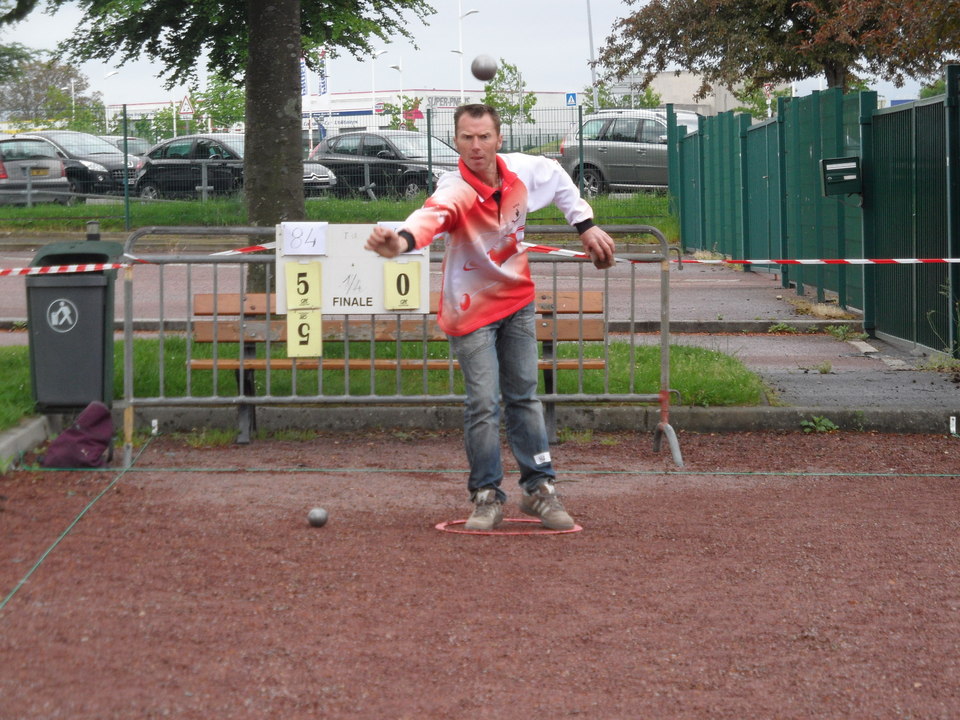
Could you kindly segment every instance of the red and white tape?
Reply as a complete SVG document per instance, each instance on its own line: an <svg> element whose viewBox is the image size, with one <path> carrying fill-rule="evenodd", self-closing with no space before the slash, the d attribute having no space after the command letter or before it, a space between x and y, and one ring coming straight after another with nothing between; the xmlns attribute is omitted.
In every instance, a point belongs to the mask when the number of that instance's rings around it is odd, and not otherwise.
<svg viewBox="0 0 960 720"><path fill-rule="evenodd" d="M688 264L707 264L772 265L863 265L876 264L881 265L900 264L904 265L927 264L943 264L960 263L960 258L905 258L873 259L867 258L825 259L684 259L670 261ZM523 242L519 245L529 251L585 259L589 259L588 253ZM638 262L617 257L616 262Z"/></svg>
<svg viewBox="0 0 960 720"><path fill-rule="evenodd" d="M546 254L590 260L590 256L587 252L570 250L548 246L524 242L520 242L518 245L528 251ZM629 260L623 258L615 257L615 262L638 262Z"/></svg>
<svg viewBox="0 0 960 720"><path fill-rule="evenodd" d="M705 259L684 258L670 261L686 264L781 265L906 265L929 264L953 264L960 263L960 258L901 258L875 259L869 258L827 259ZM130 263L94 263L35 267L0 268L0 277L9 276L24 276L92 272L125 268L130 267ZM519 246L527 251L587 260L591 257L585 252L525 242L520 242ZM234 255L275 249L278 243L272 242L212 253L210 257ZM641 261L615 257L616 262L627 263L637 263ZM125 256L135 262L146 262L131 255Z"/></svg>
<svg viewBox="0 0 960 720"><path fill-rule="evenodd" d="M89 263L87 264L78 264L49 266L0 268L0 277L11 276L26 276L94 272L119 269L130 267L132 263ZM252 246L238 249L212 253L211 256L219 256L240 254L272 249L276 248L276 243L268 243L268 244ZM150 264L148 262L129 254L123 256L136 263Z"/></svg>
<svg viewBox="0 0 960 720"><path fill-rule="evenodd" d="M277 245L276 241L259 245L255 245L237 249L234 249L212 253L211 256L225 256L248 253L266 250L275 249Z"/></svg>
<svg viewBox="0 0 960 720"><path fill-rule="evenodd" d="M898 258L880 259L862 258L840 259L828 259L743 259L717 260L695 259L683 259L679 261L685 264L729 264L752 265L868 265L872 264L883 265L900 264L904 265L927 264L943 264L960 263L960 258Z"/></svg>
<svg viewBox="0 0 960 720"><path fill-rule="evenodd" d="M98 263L94 264L79 264L52 266L9 268L0 268L0 277L7 276L24 276L92 272L125 268L131 266L126 263Z"/></svg>

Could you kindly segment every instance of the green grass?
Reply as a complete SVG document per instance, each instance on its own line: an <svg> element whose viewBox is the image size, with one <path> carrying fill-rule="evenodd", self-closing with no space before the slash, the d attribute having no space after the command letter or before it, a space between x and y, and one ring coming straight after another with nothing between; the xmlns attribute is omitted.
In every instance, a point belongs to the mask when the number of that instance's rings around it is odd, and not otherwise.
<svg viewBox="0 0 960 720"><path fill-rule="evenodd" d="M125 214L122 198L112 202L94 202L68 207L50 204L39 205L32 208L0 206L0 222L8 227L31 232L46 231L84 231L86 220L98 220L103 232L123 232L125 228ZM242 197L214 198L206 202L193 201L143 202L135 198L130 200L130 229L152 226L189 226L210 227L243 226L247 224L247 212ZM384 220L402 220L422 204L425 196L408 200L389 199L372 201L360 198L327 198L309 199L306 203L307 220L337 223L371 223ZM601 196L590 201L599 224L643 224L658 227L673 242L677 236L677 221L669 213L667 195L650 192L621 197ZM561 214L553 206L529 214L529 224L566 224Z"/></svg>
<svg viewBox="0 0 960 720"><path fill-rule="evenodd" d="M680 391L683 405L712 406L749 406L759 404L764 392L761 379L735 358L702 348L671 346L671 388ZM135 397L157 397L162 387L164 396L175 398L187 395L187 388L194 397L209 397L214 393L214 372L193 372L188 375L186 368L187 346L185 337L167 336L163 343L164 364L160 365L160 340L143 338L134 342ZM405 371L400 374L400 386L394 371L353 371L349 375L349 394L405 395L463 393L463 385L459 372L435 371ZM612 341L609 348L609 393L655 394L659 389L660 363L658 346L634 346ZM0 368L6 381L0 385L0 430L14 426L24 417L33 414L27 347L0 347ZM327 369L320 378L317 371L297 371L295 388L291 371L272 371L270 379L271 395L340 396L346 392L346 373ZM581 351L573 342L560 346L560 357L601 357L604 349L600 343L585 343ZM603 370L586 370L583 375L582 393L605 393ZM565 394L581 392L576 371L558 372L558 393ZM233 371L220 371L216 379L219 394L231 397L237 393ZM122 344L115 347L114 398L123 398ZM398 348L403 357L421 358L424 351L421 343L402 343ZM448 344L434 341L426 349L431 358L447 357ZM397 357L398 345L382 342L375 347L378 357ZM350 357L369 357L369 342L350 343ZM324 349L325 357L343 357L343 344L327 343ZM220 344L220 357L236 357L237 345ZM211 345L194 345L194 357L210 357ZM266 392L266 372L257 372L257 393ZM271 349L275 357L285 357L285 345L279 344Z"/></svg>
<svg viewBox="0 0 960 720"><path fill-rule="evenodd" d="M4 379L0 384L0 431L16 426L25 417L33 414L33 405L28 352L27 346L12 346L10 347L0 347L0 374Z"/></svg>

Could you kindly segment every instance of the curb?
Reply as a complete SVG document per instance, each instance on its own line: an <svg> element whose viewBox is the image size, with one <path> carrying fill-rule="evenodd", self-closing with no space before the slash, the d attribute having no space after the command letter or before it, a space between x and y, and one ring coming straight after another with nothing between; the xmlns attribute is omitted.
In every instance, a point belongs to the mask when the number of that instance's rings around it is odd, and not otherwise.
<svg viewBox="0 0 960 720"><path fill-rule="evenodd" d="M671 336L708 334L713 335L766 335L773 334L772 329L785 323L777 320L733 321L698 321L671 321L669 328ZM848 326L851 332L862 332L862 320L792 320L789 324L798 335L828 333L828 328L840 325ZM660 322L644 320L632 322L615 320L607 322L607 331L612 334L660 334L662 326ZM139 319L132 322L133 332L157 332L162 326L165 331L185 331L188 325L186 320L167 319L163 321L147 319ZM26 318L0 317L0 331L25 331ZM114 319L114 332L124 331L124 320ZM27 342L25 333L23 343Z"/></svg>
<svg viewBox="0 0 960 720"><path fill-rule="evenodd" d="M696 433L799 432L805 430L801 422L822 418L831 421L840 431L897 434L951 434L951 411L916 408L869 408L779 407L760 406L723 408L677 407L669 409L669 422L675 431ZM270 432L307 428L321 431L340 432L383 430L457 430L463 427L463 409L458 406L373 406L338 408L262 407L257 408L257 429ZM654 434L661 419L658 406L605 407L557 406L557 427L606 432L627 431ZM237 409L232 407L202 408L154 408L139 408L135 413L135 428L149 430L154 419L160 433L189 432L202 428L228 430L237 428ZM25 419L18 427L0 433L0 467L6 467L12 460L43 445L53 433L51 421L43 415ZM122 428L122 411L114 409L114 427Z"/></svg>
<svg viewBox="0 0 960 720"><path fill-rule="evenodd" d="M42 445L50 435L50 424L47 418L42 416L38 416L24 419L17 427L0 433L0 472L5 472L8 467L25 453L34 450Z"/></svg>
<svg viewBox="0 0 960 720"><path fill-rule="evenodd" d="M776 431L802 432L801 422L823 417L836 425L839 430L908 434L950 434L950 411L939 409L913 408L867 408L781 407L757 406L720 408L674 407L669 410L669 424L677 431L709 433ZM318 430L344 432L363 430L457 430L463 428L463 409L459 406L375 406L326 408L278 407L257 407L257 425L259 430L272 431L309 428ZM569 406L557 405L557 428L573 428L579 430L655 432L661 418L657 406ZM188 409L145 408L137 410L135 421L137 427L149 428L156 418L160 432L187 431L198 428L232 429L237 427L237 410L233 408Z"/></svg>

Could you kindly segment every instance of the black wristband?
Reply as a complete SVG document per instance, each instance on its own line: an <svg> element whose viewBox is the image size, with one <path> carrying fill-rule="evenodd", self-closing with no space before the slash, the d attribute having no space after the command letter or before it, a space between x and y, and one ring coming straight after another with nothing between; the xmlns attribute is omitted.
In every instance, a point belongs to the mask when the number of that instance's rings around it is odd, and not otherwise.
<svg viewBox="0 0 960 720"><path fill-rule="evenodd" d="M410 252L416 248L416 241L413 235L409 231L403 230L398 231L398 235L406 241L407 245L406 249L401 252Z"/></svg>
<svg viewBox="0 0 960 720"><path fill-rule="evenodd" d="M575 229L577 230L578 234L582 234L591 228L595 226L595 221L591 218L574 224Z"/></svg>

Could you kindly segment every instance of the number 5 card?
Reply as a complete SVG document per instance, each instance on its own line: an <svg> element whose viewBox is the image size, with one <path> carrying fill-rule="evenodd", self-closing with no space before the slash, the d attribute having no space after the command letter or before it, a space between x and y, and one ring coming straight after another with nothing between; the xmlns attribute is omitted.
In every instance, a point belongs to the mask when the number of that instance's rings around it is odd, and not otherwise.
<svg viewBox="0 0 960 720"><path fill-rule="evenodd" d="M322 267L320 262L307 262L285 264L285 283L287 308L287 357L322 357L322 321L321 306L322 298L321 287Z"/></svg>

